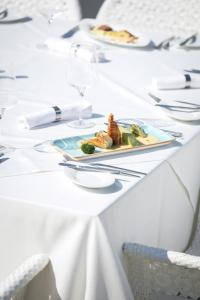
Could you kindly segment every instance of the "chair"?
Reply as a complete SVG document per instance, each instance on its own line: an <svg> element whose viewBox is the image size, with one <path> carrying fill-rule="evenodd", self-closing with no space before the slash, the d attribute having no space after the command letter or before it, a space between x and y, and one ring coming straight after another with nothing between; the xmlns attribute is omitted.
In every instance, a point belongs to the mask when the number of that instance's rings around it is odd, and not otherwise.
<svg viewBox="0 0 200 300"><path fill-rule="evenodd" d="M187 299L200 300L200 205L197 209L194 225L194 229L191 238L188 249L184 253L143 245L136 243L124 243L123 248L122 246L128 278L133 292L135 300L176 300Z"/></svg>
<svg viewBox="0 0 200 300"><path fill-rule="evenodd" d="M37 15L38 11L48 8L52 8L52 4L55 8L60 8L63 12L68 18L70 20L75 21L79 21L81 18L81 11L80 7L79 2L78 0L27 0L1 0L1 7L4 7L8 9L13 9L16 11L22 11L27 14L31 16Z"/></svg>
<svg viewBox="0 0 200 300"><path fill-rule="evenodd" d="M178 299L187 299L200 300L200 257L191 255L186 253L182 253L156 248L134 243L130 244L126 243L123 248L127 270L128 277L134 296L134 300Z"/></svg>
<svg viewBox="0 0 200 300"><path fill-rule="evenodd" d="M46 255L42 254L38 254L33 256L29 258L24 262L13 272L2 282L0 284L0 300L20 300L24 299L23 297L24 289L23 289L39 272L43 270L48 263L49 259Z"/></svg>
<svg viewBox="0 0 200 300"><path fill-rule="evenodd" d="M158 299L162 300L167 299L191 299L200 300L200 209L199 211L199 215L197 219L196 229L189 247L185 253L182 253L148 246L135 243L125 243L123 246L124 259L128 277L134 296L134 300L154 300Z"/></svg>
<svg viewBox="0 0 200 300"><path fill-rule="evenodd" d="M136 28L140 30L147 30L162 31L167 33L183 35L199 31L200 25L200 0L105 0L99 11L97 15L97 19L102 22L113 23L119 23Z"/></svg>

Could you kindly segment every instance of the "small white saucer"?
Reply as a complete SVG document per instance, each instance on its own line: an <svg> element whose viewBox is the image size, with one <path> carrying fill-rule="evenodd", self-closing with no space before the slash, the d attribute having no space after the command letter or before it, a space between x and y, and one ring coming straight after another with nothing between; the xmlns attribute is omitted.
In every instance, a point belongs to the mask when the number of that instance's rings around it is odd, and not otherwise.
<svg viewBox="0 0 200 300"><path fill-rule="evenodd" d="M95 172L79 171L69 168L65 167L67 168L64 168L65 175L71 179L73 183L74 183L81 186L94 189L101 188L103 188L111 186L115 181L115 177L113 174L100 172Z"/></svg>

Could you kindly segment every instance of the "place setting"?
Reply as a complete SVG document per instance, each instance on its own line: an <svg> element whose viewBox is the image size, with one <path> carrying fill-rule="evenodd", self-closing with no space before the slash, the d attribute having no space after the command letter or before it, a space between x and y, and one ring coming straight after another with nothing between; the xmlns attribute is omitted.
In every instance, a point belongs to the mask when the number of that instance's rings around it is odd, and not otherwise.
<svg viewBox="0 0 200 300"><path fill-rule="evenodd" d="M127 28L127 26L125 26L117 24L106 24L94 19L84 19L80 22L79 26L80 30L87 36L92 39L102 43L109 44L114 46L132 48L143 48L148 46L150 42L149 38L143 33L138 32L137 30L133 30L132 28Z"/></svg>
<svg viewBox="0 0 200 300"><path fill-rule="evenodd" d="M167 50L171 49L196 50L200 49L200 38L197 32L191 34L185 35L172 35L165 33L150 31L140 31L133 26L129 26L117 23L102 22L97 19L83 19L79 24L73 27L69 31L65 33L62 37L66 38L71 37L79 31L83 33L92 40L93 40L101 44L106 44L114 46L136 49L148 49Z"/></svg>
<svg viewBox="0 0 200 300"><path fill-rule="evenodd" d="M185 70L185 71L169 76L156 77L152 78L152 85L149 91L148 96L153 99L155 107L159 107L165 111L167 115L175 119L182 121L196 121L200 120L200 104L197 99L189 97L192 90L198 90L200 87L200 77L198 73ZM188 93L181 100L180 96L175 96L176 91L184 91L184 90ZM174 94L170 100L170 91Z"/></svg>
<svg viewBox="0 0 200 300"><path fill-rule="evenodd" d="M105 181L107 177L107 173L112 174L114 179L114 175L119 175L130 180L131 178L142 179L147 173L130 169L128 169L100 162L96 162L95 159L99 158L103 159L118 155L118 157L126 155L134 151L140 151L167 145L175 141L175 137L172 137L170 134L158 129L138 120L133 120L129 119L125 124L125 120L114 120L113 114L110 114L104 130L97 131L93 134L76 136L52 141L52 146L54 147L64 156L65 160L59 164L64 167L65 173L74 182L78 184L75 179L80 174L84 171L87 178L81 185L86 185L86 180L89 182L87 187L98 188L102 187L102 181L98 182L98 177L101 177ZM81 182L83 174L78 177ZM90 177L94 177L90 185ZM95 186L94 182L95 177L97 181ZM108 180L108 185L111 185L110 180ZM108 186L104 183L106 188Z"/></svg>
<svg viewBox="0 0 200 300"><path fill-rule="evenodd" d="M62 34L60 36L56 36L50 33L48 38L40 44L36 45L37 49L43 51L47 51L50 53L54 54L67 56L72 43L76 42L80 39L86 42L95 44L97 51L97 55L96 62L102 63L109 62L110 59L107 59L106 54L106 50L113 49L112 46L134 49L150 49L152 42L148 35L143 32L139 32L130 28L130 29L118 24L107 25L102 23L95 19L83 19L72 26Z"/></svg>

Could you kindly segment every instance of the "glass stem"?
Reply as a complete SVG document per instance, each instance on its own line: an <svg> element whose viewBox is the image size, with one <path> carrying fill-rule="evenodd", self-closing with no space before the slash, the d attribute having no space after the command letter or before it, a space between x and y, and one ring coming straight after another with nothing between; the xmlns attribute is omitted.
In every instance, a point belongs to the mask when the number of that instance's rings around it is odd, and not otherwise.
<svg viewBox="0 0 200 300"><path fill-rule="evenodd" d="M82 114L82 110L80 107L79 113L79 117L78 118L80 126L81 124L82 126L83 120ZM84 93L81 91L79 92L83 102L84 99Z"/></svg>

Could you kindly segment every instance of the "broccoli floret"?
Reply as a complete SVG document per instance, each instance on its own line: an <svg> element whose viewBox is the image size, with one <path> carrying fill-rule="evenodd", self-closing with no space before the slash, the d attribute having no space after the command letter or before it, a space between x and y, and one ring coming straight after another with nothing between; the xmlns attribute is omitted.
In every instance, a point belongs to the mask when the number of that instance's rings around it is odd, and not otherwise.
<svg viewBox="0 0 200 300"><path fill-rule="evenodd" d="M81 150L86 154L93 154L95 150L95 146L88 143L83 143L81 146Z"/></svg>
<svg viewBox="0 0 200 300"><path fill-rule="evenodd" d="M144 138L148 136L147 135L144 130L144 129L137 125L138 124L134 124L130 126L130 130L133 135L135 135L135 137L138 137L139 136Z"/></svg>

